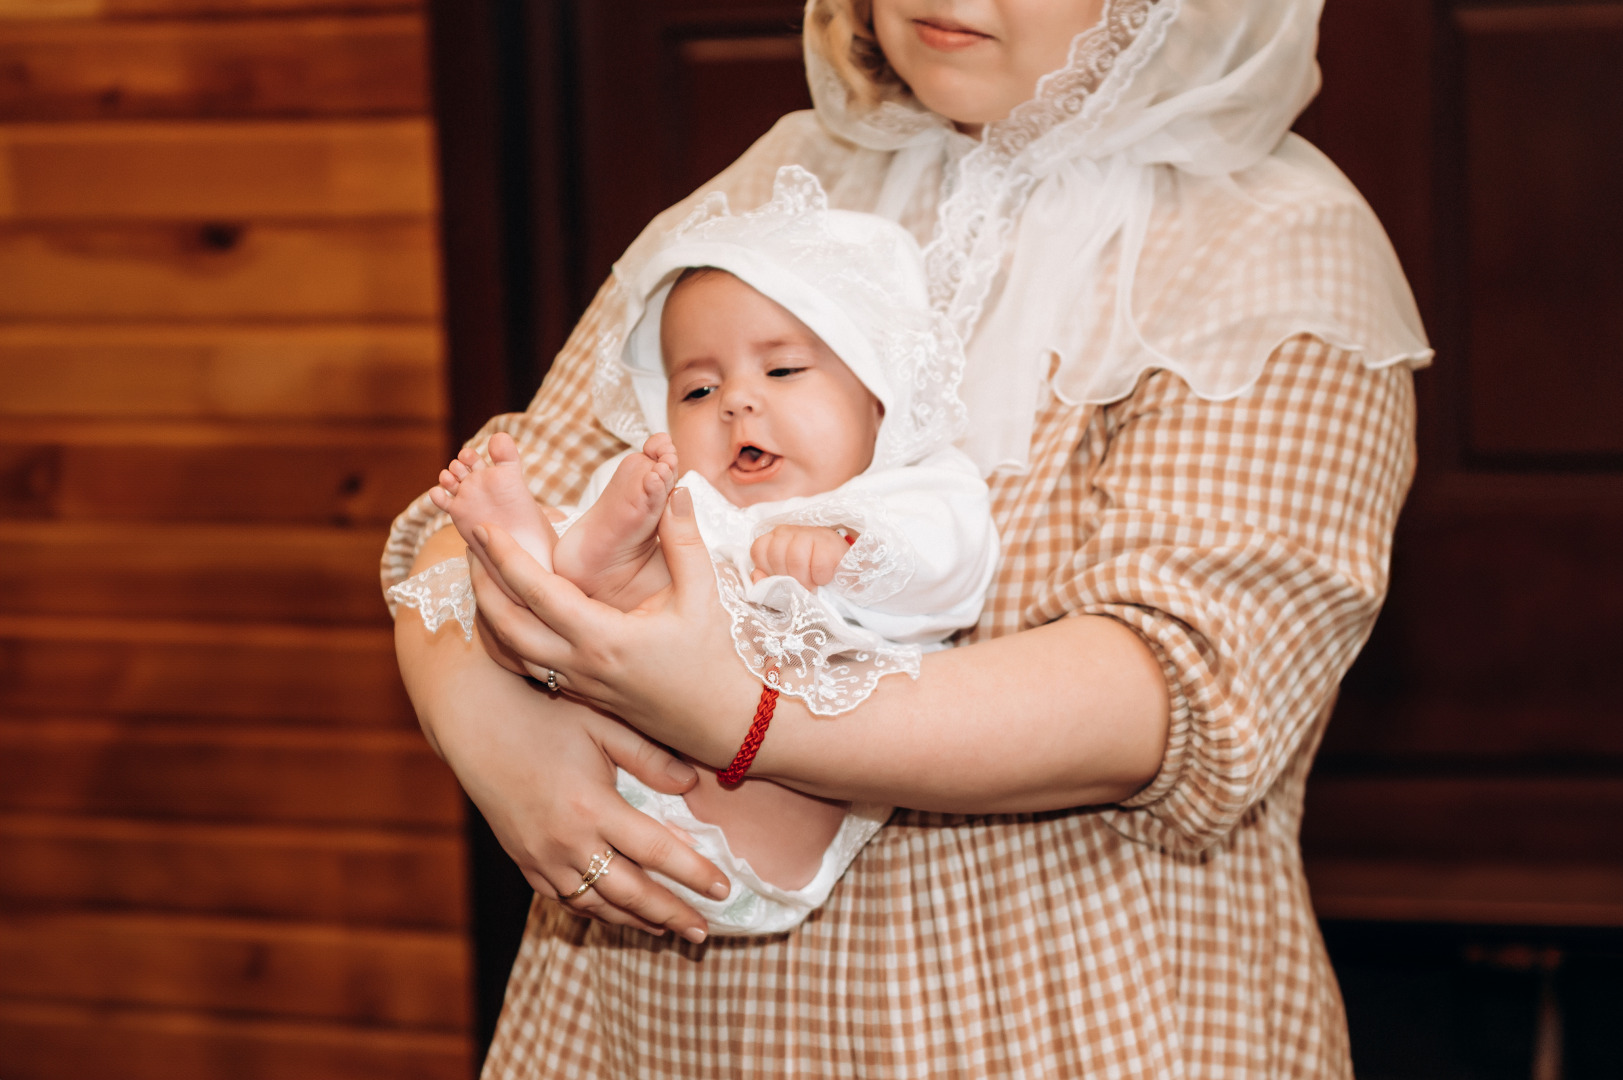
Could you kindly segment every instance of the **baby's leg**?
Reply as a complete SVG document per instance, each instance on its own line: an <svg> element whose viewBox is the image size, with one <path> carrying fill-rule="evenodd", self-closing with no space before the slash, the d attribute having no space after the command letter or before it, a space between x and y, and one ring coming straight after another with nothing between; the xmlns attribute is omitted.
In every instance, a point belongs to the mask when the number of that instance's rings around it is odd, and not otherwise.
<svg viewBox="0 0 1623 1080"><path fill-rule="evenodd" d="M620 464L605 491L560 539L552 555L556 572L572 581L588 595L623 608L633 606L669 578L662 558L658 557L657 526L676 478L677 459L671 437L661 433L651 436L640 453L631 454Z"/></svg>
<svg viewBox="0 0 1623 1080"><path fill-rule="evenodd" d="M476 452L465 448L440 475L440 486L428 494L437 507L449 514L460 535L506 593L515 603L523 603L506 586L473 534L474 526L491 523L507 531L525 551L550 570L553 564L552 551L558 539L546 515L526 485L513 439L505 433L496 433L489 442L491 462L488 466Z"/></svg>
<svg viewBox="0 0 1623 1080"><path fill-rule="evenodd" d="M698 785L684 796L693 816L722 828L733 854L748 862L763 879L786 890L800 889L810 883L822 865L823 856L842 825L849 805L805 795L767 780L747 779L735 788L723 788L715 774L700 766Z"/></svg>

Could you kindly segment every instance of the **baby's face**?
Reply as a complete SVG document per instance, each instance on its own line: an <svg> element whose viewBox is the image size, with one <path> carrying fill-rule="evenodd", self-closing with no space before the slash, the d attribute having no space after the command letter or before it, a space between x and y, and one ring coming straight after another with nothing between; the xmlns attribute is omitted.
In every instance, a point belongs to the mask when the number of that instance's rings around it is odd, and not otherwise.
<svg viewBox="0 0 1623 1080"><path fill-rule="evenodd" d="M681 282L668 296L661 324L661 344L669 380L667 415L681 470L696 470L731 502L739 506L827 492L862 472L870 463L882 413L879 401L817 335L786 309L726 272L710 270Z"/></svg>

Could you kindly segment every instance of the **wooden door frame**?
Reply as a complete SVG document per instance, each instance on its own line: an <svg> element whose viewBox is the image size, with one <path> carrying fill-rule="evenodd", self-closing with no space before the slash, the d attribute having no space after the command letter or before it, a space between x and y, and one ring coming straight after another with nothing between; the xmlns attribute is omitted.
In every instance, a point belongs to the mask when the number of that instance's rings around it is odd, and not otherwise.
<svg viewBox="0 0 1623 1080"><path fill-rule="evenodd" d="M569 49L571 6L566 0L432 0L429 9L434 114L438 140L450 444L459 446L495 414L524 409L584 305L580 284L577 231L568 209L574 197L572 105L569 97L574 80ZM466 821L471 929L474 958L475 1054L481 1062L492 1038L533 891L470 801Z"/></svg>

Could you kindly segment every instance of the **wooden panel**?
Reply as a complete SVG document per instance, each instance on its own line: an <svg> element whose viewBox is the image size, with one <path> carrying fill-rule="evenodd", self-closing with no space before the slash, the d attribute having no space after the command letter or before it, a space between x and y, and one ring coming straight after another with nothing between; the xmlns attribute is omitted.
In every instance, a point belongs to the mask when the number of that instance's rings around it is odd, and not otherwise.
<svg viewBox="0 0 1623 1080"><path fill-rule="evenodd" d="M1613 865L1528 865L1524 863L1477 863L1433 860L1317 859L1306 865L1315 909L1320 918L1424 923L1460 922L1504 926L1556 926L1623 927L1623 869Z"/></svg>
<svg viewBox="0 0 1623 1080"><path fill-rule="evenodd" d="M300 327L211 325L191 327L0 325L0 417L377 421L406 420L441 422L444 417L441 336L432 326L360 326Z"/></svg>
<svg viewBox="0 0 1623 1080"><path fill-rule="evenodd" d="M129 23L17 22L0 26L0 120L61 120L152 117L270 117L419 114L426 110L423 26L420 17L410 14L338 18Z"/></svg>
<svg viewBox="0 0 1623 1080"><path fill-rule="evenodd" d="M438 310L434 230L426 222L379 221L310 225L279 223L232 223L58 226L0 225L0 278L8 284L0 293L0 318L39 320L71 318L105 321L125 319L296 318L434 318Z"/></svg>
<svg viewBox="0 0 1623 1080"><path fill-rule="evenodd" d="M108 220L138 218L327 217L432 214L435 204L430 126L424 119L353 122L146 123L26 125L0 130L0 220Z"/></svg>
<svg viewBox="0 0 1623 1080"><path fill-rule="evenodd" d="M226 1019L188 1013L0 1001L0 1070L8 1080L60 1080L64 1077L132 1080L344 1080L372 1077L394 1080L467 1080L473 1050L464 1036L428 1032L373 1031L322 1024Z"/></svg>
<svg viewBox="0 0 1623 1080"><path fill-rule="evenodd" d="M1617 542L1623 522L1619 482L1603 477L1489 476L1451 497L1439 491L1409 510L1394 555L1392 596L1369 648L1350 680L1342 712L1327 734L1323 757L1386 755L1392 759L1447 756L1515 761L1534 755L1589 762L1599 755L1623 756L1623 728L1616 724L1615 658L1623 649L1623 566Z"/></svg>
<svg viewBox="0 0 1623 1080"><path fill-rule="evenodd" d="M207 719L237 719L416 730L416 721L397 674L392 632L388 629L276 626L236 623L187 623L129 620L0 617L0 715L56 712Z"/></svg>
<svg viewBox="0 0 1623 1080"><path fill-rule="evenodd" d="M369 529L358 531L302 527L66 525L0 522L0 613L178 618L384 623L388 617L378 583L378 564L387 530Z"/></svg>
<svg viewBox="0 0 1623 1080"><path fill-rule="evenodd" d="M673 169L666 169L665 203L673 203L701 186L733 162L746 147L788 112L811 107L799 33L729 37L702 36L678 41L671 57L675 94L664 99L668 109L665 125Z"/></svg>
<svg viewBox="0 0 1623 1080"><path fill-rule="evenodd" d="M0 20L79 19L130 17L268 14L313 14L374 11L413 11L421 8L420 0L0 0Z"/></svg>
<svg viewBox="0 0 1623 1080"><path fill-rule="evenodd" d="M1542 8L1519 19L1463 17L1468 195L1469 445L1476 453L1493 457L1623 455L1623 365L1623 304L1623 205L1616 196L1623 187L1623 83L1616 70L1623 53L1623 7Z"/></svg>
<svg viewBox="0 0 1623 1080"><path fill-rule="evenodd" d="M1438 319L1435 258L1436 212L1434 206L1438 145L1437 122L1431 104L1434 83L1433 54L1437 46L1433 5L1410 0L1359 0L1355 3L1328 3L1322 13L1319 52L1324 88L1311 108L1311 138L1348 176L1376 212L1404 265L1426 325L1435 333ZM1378 69L1370 62L1379 56Z"/></svg>
<svg viewBox="0 0 1623 1080"><path fill-rule="evenodd" d="M10 911L51 907L135 908L355 924L461 929L466 923L463 853L459 837L411 835L377 831L138 822L25 815L0 815L0 907Z"/></svg>
<svg viewBox="0 0 1623 1080"><path fill-rule="evenodd" d="M621 252L653 216L709 177L712 165L729 163L785 111L810 104L801 62L786 49L785 37L798 29L803 5L766 0L701 10L650 0L600 0L577 13L580 65L578 166L586 179L580 186L583 280L595 287Z"/></svg>
<svg viewBox="0 0 1623 1080"><path fill-rule="evenodd" d="M462 802L453 778L416 733L242 731L91 720L0 720L0 810L142 817L185 817L224 822L265 822L453 828L461 822Z"/></svg>
<svg viewBox="0 0 1623 1080"><path fill-rule="evenodd" d="M1623 776L1602 773L1538 774L1527 769L1519 774L1451 775L1316 773L1308 785L1302 833L1303 847L1310 859L1431 859L1441 863L1521 863L1533 865L1623 865L1623 832L1615 824L1623 819Z"/></svg>
<svg viewBox="0 0 1623 1080"><path fill-rule="evenodd" d="M429 486L448 458L439 432L432 428L334 428L222 424L63 424L33 420L13 422L0 435L0 518L63 521L131 521L296 522L341 525L386 523Z"/></svg>
<svg viewBox="0 0 1623 1080"><path fill-rule="evenodd" d="M0 917L0 994L92 1003L114 1002L457 1030L467 1023L468 1003L464 988L469 971L466 947L456 935L415 931L385 931L183 916L100 914L14 915Z"/></svg>

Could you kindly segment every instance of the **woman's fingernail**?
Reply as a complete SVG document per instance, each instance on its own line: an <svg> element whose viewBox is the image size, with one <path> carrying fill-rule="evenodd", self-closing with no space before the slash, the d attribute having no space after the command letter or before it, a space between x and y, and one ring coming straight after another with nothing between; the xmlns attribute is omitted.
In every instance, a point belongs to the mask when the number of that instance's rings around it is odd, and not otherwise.
<svg viewBox="0 0 1623 1080"><path fill-rule="evenodd" d="M683 935L686 939L695 944L702 944L707 938L706 932L702 929L695 927L684 931Z"/></svg>
<svg viewBox="0 0 1623 1080"><path fill-rule="evenodd" d="M677 518L691 518L693 514L692 498L689 490L684 487L678 487L673 493L670 500L673 513Z"/></svg>
<svg viewBox="0 0 1623 1080"><path fill-rule="evenodd" d="M489 541L489 536L488 532L483 525L475 525L472 530L474 538L482 545L488 545Z"/></svg>
<svg viewBox="0 0 1623 1080"><path fill-rule="evenodd" d="M696 780L698 774L694 768L683 762L673 760L667 767L666 771L668 776L676 782L686 784Z"/></svg>
<svg viewBox="0 0 1623 1080"><path fill-rule="evenodd" d="M711 886L709 890L709 895L714 898L720 900L726 899L730 894L730 887L725 883L718 883Z"/></svg>

